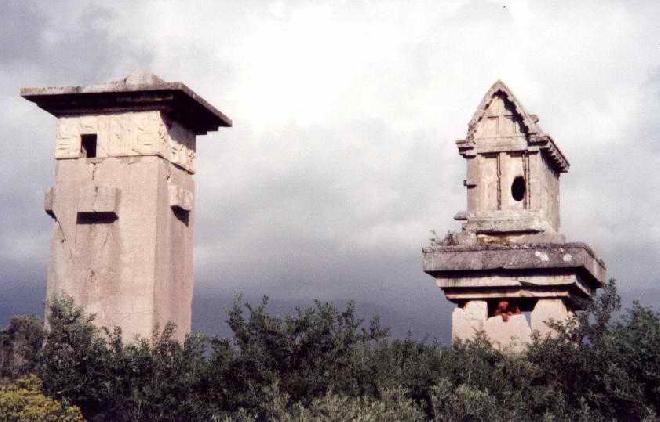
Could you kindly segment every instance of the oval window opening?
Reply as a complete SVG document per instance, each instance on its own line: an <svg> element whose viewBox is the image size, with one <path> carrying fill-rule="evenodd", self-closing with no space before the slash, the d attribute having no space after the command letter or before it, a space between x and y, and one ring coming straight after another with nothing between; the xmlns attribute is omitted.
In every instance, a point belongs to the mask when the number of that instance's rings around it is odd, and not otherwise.
<svg viewBox="0 0 660 422"><path fill-rule="evenodd" d="M511 192L513 197L515 201L522 201L525 196L526 188L525 180L523 176L516 176L513 181L511 188Z"/></svg>

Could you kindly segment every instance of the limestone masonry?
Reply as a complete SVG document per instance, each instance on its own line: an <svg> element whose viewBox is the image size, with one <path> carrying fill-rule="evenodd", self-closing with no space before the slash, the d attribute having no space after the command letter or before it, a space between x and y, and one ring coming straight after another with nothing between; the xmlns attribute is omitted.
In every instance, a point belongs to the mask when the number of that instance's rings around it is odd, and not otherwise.
<svg viewBox="0 0 660 422"><path fill-rule="evenodd" d="M552 138L541 130L536 116L528 114L506 86L498 80L487 92L469 124L466 139L457 141L458 151L467 163L466 178L463 183L467 192L467 209L457 214L455 219L464 222L460 233L449 233L446 237L423 250L423 270L434 277L447 298L458 305L452 316L452 339L469 339L482 330L495 346L516 351L529 342L534 329L542 335L552 335L552 330L545 322L564 320L579 307L582 299L590 299L597 288L601 287L606 277L605 265L588 246L582 243L567 242L560 232L559 175L568 171L569 163ZM529 323L524 313L530 313Z"/></svg>
<svg viewBox="0 0 660 422"><path fill-rule="evenodd" d="M47 280L47 296L62 293L69 295L89 312L96 314L98 325L122 327L126 340L138 335L148 338L155 327L163 328L168 321L176 322L178 338L182 338L190 330L193 277L194 166L197 136L232 124L228 118L181 83L166 82L151 74L137 73L118 81L92 86L31 88L21 89L21 95L58 118L55 145L56 170L54 187L47 190L44 203L45 211L55 220Z"/></svg>

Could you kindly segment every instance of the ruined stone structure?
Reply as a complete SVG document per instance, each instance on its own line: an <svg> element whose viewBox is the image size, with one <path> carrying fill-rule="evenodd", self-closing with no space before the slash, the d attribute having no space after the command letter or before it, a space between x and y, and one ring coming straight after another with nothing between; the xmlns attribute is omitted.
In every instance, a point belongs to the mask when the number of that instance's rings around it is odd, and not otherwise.
<svg viewBox="0 0 660 422"><path fill-rule="evenodd" d="M467 192L467 210L457 214L455 220L464 221L460 233L452 233L423 250L423 270L434 277L447 298L458 305L452 316L452 339L469 339L482 330L495 346L517 350L528 342L533 330L548 336L553 331L545 322L565 320L581 303L580 298L589 299L605 279L605 265L588 246L582 243L566 242L560 231L559 176L568 171L569 163L551 137L541 130L536 116L528 114L511 92L502 82L498 81L489 89L470 122L466 139L457 141L458 151L467 162L467 175L464 182Z"/></svg>
<svg viewBox="0 0 660 422"><path fill-rule="evenodd" d="M121 326L127 340L137 335L148 338L156 327L163 327L169 320L177 324L180 339L190 330L193 283L193 223L195 186L193 180L197 136L232 124L229 119L183 84L166 82L151 74L138 73L119 81L91 86L28 88L22 90L21 95L58 118L55 148L55 185L45 194L45 212L55 220L47 280L47 296L64 292L97 316L97 324L110 327Z"/></svg>

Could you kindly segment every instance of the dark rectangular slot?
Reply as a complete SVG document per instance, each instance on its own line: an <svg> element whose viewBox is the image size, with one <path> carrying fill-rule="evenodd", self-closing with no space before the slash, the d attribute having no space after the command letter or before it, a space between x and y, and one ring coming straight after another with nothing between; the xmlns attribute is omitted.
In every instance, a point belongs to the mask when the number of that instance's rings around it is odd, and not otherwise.
<svg viewBox="0 0 660 422"><path fill-rule="evenodd" d="M76 222L78 224L109 224L114 223L117 219L117 215L113 212L78 212Z"/></svg>
<svg viewBox="0 0 660 422"><path fill-rule="evenodd" d="M97 134L86 134L81 136L81 153L82 157L89 158L95 158L97 154Z"/></svg>

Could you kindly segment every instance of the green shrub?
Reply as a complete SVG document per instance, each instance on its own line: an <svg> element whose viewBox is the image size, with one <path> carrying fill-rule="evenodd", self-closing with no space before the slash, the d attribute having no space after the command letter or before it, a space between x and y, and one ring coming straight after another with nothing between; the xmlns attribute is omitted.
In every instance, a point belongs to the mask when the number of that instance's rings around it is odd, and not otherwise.
<svg viewBox="0 0 660 422"><path fill-rule="evenodd" d="M534 340L525 353L507 354L495 350L484 338L447 345L389 338L376 319L368 326L356 317L352 304L341 310L327 303L318 302L282 318L268 313L266 300L257 306L236 302L227 315L234 337L229 339L189 335L182 344L174 340L174 326L169 325L149 338L124 344L120 331L95 328L93 319L67 299L58 299L49 304L49 327L42 350L36 353L44 339L35 322L13 323L13 330L2 330L3 348L22 357L3 367L8 378L35 369L43 381L43 392L59 402L76 404L88 420L324 420L492 420L653 420L660 410L660 315L638 304L620 315L616 285L612 282L572 320L556 325L558 336Z"/></svg>
<svg viewBox="0 0 660 422"><path fill-rule="evenodd" d="M229 324L235 335L231 343L217 341L211 360L215 378L223 381L233 394L226 398L228 405L235 408L256 405L261 399L260 394L253 394L262 388L277 382L293 401L308 402L332 390L348 394L361 394L366 388L364 379L358 377L361 366L358 357L361 350L385 337L387 333L380 328L377 320L373 320L369 328L361 327L362 321L356 318L353 305L349 304L345 310L340 312L331 304L315 301L312 307L297 310L295 315L281 318L268 314L266 310L266 298L257 308L247 304L243 306L237 301L229 312ZM246 316L243 309L248 311Z"/></svg>
<svg viewBox="0 0 660 422"><path fill-rule="evenodd" d="M69 400L77 404L87 418L99 418L103 420L203 420L211 412L207 398L199 395L207 390L206 378L209 363L205 357L205 339L200 336L190 335L182 345L173 338L175 327L170 324L160 332L155 332L151 339L144 339L125 345L122 341L120 329L116 329L112 332L95 328L92 317L87 315L68 298L57 298L50 305L50 329L46 337L46 343L40 355L39 374L44 380L45 391L55 398Z"/></svg>
<svg viewBox="0 0 660 422"><path fill-rule="evenodd" d="M33 371L37 362L37 355L42 346L43 338L44 334L42 322L37 318L33 316L15 316L10 319L8 327L0 331L0 377L15 378Z"/></svg>
<svg viewBox="0 0 660 422"><path fill-rule="evenodd" d="M34 375L30 375L19 379L11 384L0 386L0 420L5 421L18 421L25 422L32 421L39 422L43 421L72 422L82 421L84 420L80 411L77 407L64 404L43 395L41 388L42 387L41 380Z"/></svg>
<svg viewBox="0 0 660 422"><path fill-rule="evenodd" d="M364 396L354 397L329 394L315 399L306 407L299 404L294 405L290 411L282 415L282 420L307 421L355 421L372 422L421 421L425 420L425 415L409 397L408 391L402 389L385 390L379 398Z"/></svg>
<svg viewBox="0 0 660 422"><path fill-rule="evenodd" d="M264 391L262 403L253 411L243 408L225 418L229 420L266 420L289 421L356 421L371 422L422 421L426 419L425 414L409 396L408 392L403 389L385 390L379 398L364 396L353 397L329 393L317 398L306 404L299 402L291 403L289 397L285 394L280 392L278 386L275 384Z"/></svg>

